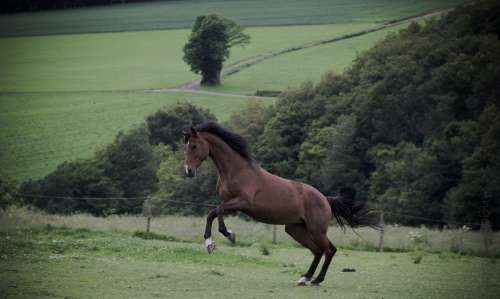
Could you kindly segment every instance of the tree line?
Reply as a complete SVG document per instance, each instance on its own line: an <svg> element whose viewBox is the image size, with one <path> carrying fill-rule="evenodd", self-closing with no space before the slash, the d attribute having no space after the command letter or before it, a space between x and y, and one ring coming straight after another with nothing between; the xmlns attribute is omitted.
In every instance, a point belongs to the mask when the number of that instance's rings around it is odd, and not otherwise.
<svg viewBox="0 0 500 299"><path fill-rule="evenodd" d="M0 2L0 13L6 13L29 12L45 10L65 9L83 7L117 4L122 4L140 2L144 2L159 1L157 0L4 0Z"/></svg>
<svg viewBox="0 0 500 299"><path fill-rule="evenodd" d="M423 25L414 22L407 28L387 38L359 56L343 74L327 73L318 84L307 82L298 88L284 91L273 106L265 106L251 100L241 112L233 115L224 125L249 139L253 154L263 167L276 174L310 183L329 196L343 187L354 187L360 199L386 212L387 221L410 225L444 223L478 223L487 209L494 228L500 227L500 86L500 3L486 2L456 9L440 19L434 19ZM92 159L66 162L44 178L22 183L19 192L32 194L106 197L147 195L150 199L145 203L143 199L97 201L24 198L24 202L52 212L89 212L97 215L140 212L142 205L147 204L157 213L203 214L207 209L199 206L172 204L168 200L208 203L218 203L215 188L217 177L214 167L206 162L195 179L186 179L182 173L182 128L216 118L210 111L188 104L179 104L173 107L164 108L149 116L143 125L118 135L113 143L97 152ZM430 221L404 216L408 213Z"/></svg>
<svg viewBox="0 0 500 299"><path fill-rule="evenodd" d="M318 84L306 83L300 89L286 91L274 108L273 115L265 125L255 145L255 152L267 169L279 175L305 180L329 195L344 186L354 186L361 198L388 212L388 220L409 224L426 223L419 219L397 216L409 212L417 216L445 222L479 222L484 209L488 210L496 228L500 223L500 81L500 13L500 3L484 2L459 8L439 19L432 20L423 26L413 22L407 29L391 35L357 58L353 65L341 75L327 74Z"/></svg>

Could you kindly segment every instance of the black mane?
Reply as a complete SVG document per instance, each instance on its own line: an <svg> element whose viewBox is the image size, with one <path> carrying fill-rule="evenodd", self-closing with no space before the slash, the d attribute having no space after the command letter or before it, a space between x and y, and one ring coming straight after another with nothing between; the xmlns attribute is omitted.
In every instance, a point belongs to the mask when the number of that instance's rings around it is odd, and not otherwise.
<svg viewBox="0 0 500 299"><path fill-rule="evenodd" d="M199 125L194 128L200 132L205 132L210 133L215 135L221 139L234 150L240 155L247 160L252 160L251 153L250 153L248 144L244 137L228 130L222 127L218 124L214 122L210 121Z"/></svg>

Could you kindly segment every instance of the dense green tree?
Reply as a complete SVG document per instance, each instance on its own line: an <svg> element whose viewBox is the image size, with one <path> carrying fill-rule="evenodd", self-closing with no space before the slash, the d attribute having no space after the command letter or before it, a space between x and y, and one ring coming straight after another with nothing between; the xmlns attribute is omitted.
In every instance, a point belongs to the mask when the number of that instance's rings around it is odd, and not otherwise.
<svg viewBox="0 0 500 299"><path fill-rule="evenodd" d="M495 183L498 171L497 149L494 112L500 97L500 43L499 39L500 5L491 1L464 5L440 19L433 19L423 26L413 22L407 29L391 35L358 57L352 66L340 75L328 74L315 86L310 84L282 94L274 109L274 113L257 142L257 156L269 170L281 175L305 180L329 194L344 186L356 187L359 196L395 213L407 213L434 220L426 221L394 216L391 220L414 224L418 221L431 224L436 221L479 222L479 207L487 201L495 226L500 226L496 197L500 197Z"/></svg>
<svg viewBox="0 0 500 299"><path fill-rule="evenodd" d="M180 151L175 152L170 149L166 150L165 158L160 165L157 174L159 182L159 188L152 199L152 203L155 209L167 214L174 213L204 215L209 208L207 204L216 205L219 201L216 192L217 174L216 169L211 161L201 165L195 178L186 178L182 169L183 153Z"/></svg>
<svg viewBox="0 0 500 299"><path fill-rule="evenodd" d="M446 197L447 207L447 216L454 221L467 221L477 223L481 217L488 216L496 229L500 228L500 224L498 220L500 217L500 186L498 183L500 180L500 110L497 105L493 104L486 108L479 119L480 143L475 149L474 153L463 160L463 175L458 185L450 190ZM484 215L483 207L489 215Z"/></svg>
<svg viewBox="0 0 500 299"><path fill-rule="evenodd" d="M328 156L329 150L328 151L331 136L335 134L335 126L327 126L329 127L316 128L311 132L301 145L300 149L298 166L296 172L296 177L320 187L321 183L321 170Z"/></svg>
<svg viewBox="0 0 500 299"><path fill-rule="evenodd" d="M183 130L192 125L197 125L210 120L216 121L216 117L208 110L200 107L195 106L189 103L180 103L174 106L163 108L147 117L146 121L146 125L149 138L149 142L155 145L160 144L169 145L173 150L177 150L179 141L181 140Z"/></svg>
<svg viewBox="0 0 500 299"><path fill-rule="evenodd" d="M300 89L284 92L275 107L274 115L269 121L264 129L264 133L256 145L255 150L257 156L262 162L264 167L270 171L279 175L290 178L294 177L299 158L299 153L300 147L305 138L309 126L312 121L313 117L320 114L321 106L314 102L314 90L312 82L307 82Z"/></svg>
<svg viewBox="0 0 500 299"><path fill-rule="evenodd" d="M379 207L387 212L393 212L387 215L389 220L414 224L419 223L426 223L421 219L406 218L405 214L409 213L415 216L426 217L432 219L442 219L443 214L442 198L434 197L440 188L442 178L437 170L439 166L437 158L424 149L418 147L411 143L402 142L395 147L380 145L370 151L376 166L376 170L372 172L370 183L370 198L377 203ZM431 222L427 224L435 224Z"/></svg>
<svg viewBox="0 0 500 299"><path fill-rule="evenodd" d="M28 181L22 184L20 188L21 193L36 196L25 196L25 202L50 212L59 213L86 212L101 216L116 213L137 213L141 211L144 197L156 191L157 184L156 171L158 167L160 154L148 143L148 138L145 128L139 127L126 132L120 132L112 143L97 152L94 158L61 163L53 172L41 179Z"/></svg>
<svg viewBox="0 0 500 299"><path fill-rule="evenodd" d="M242 27L231 20L215 14L211 14L204 16L198 16L195 22L190 36L188 41L184 47L184 61L190 65L192 71L196 73L201 73L202 77L201 82L202 85L220 85L220 76L224 61L230 56L230 48L237 45L247 45L250 41L250 36L244 33Z"/></svg>
<svg viewBox="0 0 500 299"><path fill-rule="evenodd" d="M4 209L11 205L18 203L18 197L16 193L18 192L17 187L15 181L7 177L0 177L0 209Z"/></svg>
<svg viewBox="0 0 500 299"><path fill-rule="evenodd" d="M101 198L106 197L114 197L121 196L122 193L117 185L104 175L104 171L98 166L98 162L91 160L78 160L71 162L65 162L59 165L57 169L42 179L37 181L29 181L22 184L21 191L24 194L36 195L41 197L25 197L26 203L32 204L37 207L53 213L62 213L85 212L91 213L95 215L104 215L113 213L120 209L121 202L116 200L89 199L85 197Z"/></svg>
<svg viewBox="0 0 500 299"><path fill-rule="evenodd" d="M249 100L245 106L238 112L232 114L228 122L228 126L235 132L245 137L250 145L254 146L259 136L263 134L265 126L273 114L272 108L271 110L261 102L254 100Z"/></svg>
<svg viewBox="0 0 500 299"><path fill-rule="evenodd" d="M355 123L357 118L353 115L344 115L339 117L336 124L331 127L331 133L327 138L327 151L326 156L319 169L319 174L320 182L318 185L322 190L328 194L332 194L336 192L341 188L346 187L352 187L358 190L358 198L366 199L363 193L366 182L362 170L362 159L356 153L354 140L356 131Z"/></svg>
<svg viewBox="0 0 500 299"><path fill-rule="evenodd" d="M150 194L156 191L157 185L156 171L159 163L158 159L151 145L148 141L148 136L145 127L137 127L125 133L121 132L117 135L114 141L103 150L98 153L97 158L99 162L99 166L103 171L104 175L114 182L123 193L124 197L131 198L127 201L122 203L120 212L130 212L137 213L141 211L143 199L142 197ZM140 197L135 199L133 197Z"/></svg>

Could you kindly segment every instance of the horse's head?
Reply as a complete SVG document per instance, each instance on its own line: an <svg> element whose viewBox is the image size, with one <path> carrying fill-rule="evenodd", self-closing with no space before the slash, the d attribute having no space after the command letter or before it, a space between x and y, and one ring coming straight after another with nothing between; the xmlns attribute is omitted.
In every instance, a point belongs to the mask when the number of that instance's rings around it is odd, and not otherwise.
<svg viewBox="0 0 500 299"><path fill-rule="evenodd" d="M198 168L204 160L208 157L209 153L209 145L207 141L192 127L189 130L184 132L184 153L185 157L184 162L184 166L185 174L189 177L194 177Z"/></svg>

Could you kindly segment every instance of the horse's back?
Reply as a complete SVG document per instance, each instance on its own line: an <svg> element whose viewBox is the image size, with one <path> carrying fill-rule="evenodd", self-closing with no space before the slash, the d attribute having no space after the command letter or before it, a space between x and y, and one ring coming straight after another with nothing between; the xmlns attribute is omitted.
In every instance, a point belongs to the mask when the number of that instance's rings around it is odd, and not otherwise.
<svg viewBox="0 0 500 299"><path fill-rule="evenodd" d="M331 218L331 208L325 196L314 187L304 183L283 178L272 174L262 169L254 200L254 205L258 213L266 215L269 214L262 210L267 209L269 213L277 216L270 216L274 219L270 223L291 224L291 223L310 222L311 217L325 222L329 222ZM257 219L264 222L270 222L265 219Z"/></svg>

